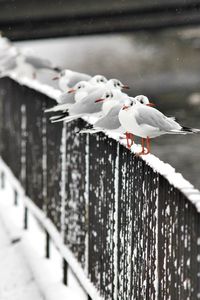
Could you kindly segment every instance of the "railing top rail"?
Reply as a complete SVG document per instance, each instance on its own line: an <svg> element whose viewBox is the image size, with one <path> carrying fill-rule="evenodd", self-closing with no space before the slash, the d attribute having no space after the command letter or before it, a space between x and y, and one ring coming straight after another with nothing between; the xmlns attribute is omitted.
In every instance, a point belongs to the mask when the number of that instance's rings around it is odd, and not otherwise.
<svg viewBox="0 0 200 300"><path fill-rule="evenodd" d="M199 213L200 211L200 191L197 189L179 173L169 164L165 163L155 156L151 154L147 155L140 158L145 161L147 165L151 167L155 173L156 172L167 179L169 183L183 193L187 198L196 208ZM14 73L13 73L8 76L21 85L24 85L51 98L56 101L61 93L61 91L54 88L48 85L42 83L34 79L34 80L27 78L22 78L16 77ZM117 141L121 144L125 146L125 143L119 139L119 135L110 132L105 135ZM138 145L134 145L130 150L133 154L138 152ZM89 123L90 123L90 118L88 117L83 119Z"/></svg>

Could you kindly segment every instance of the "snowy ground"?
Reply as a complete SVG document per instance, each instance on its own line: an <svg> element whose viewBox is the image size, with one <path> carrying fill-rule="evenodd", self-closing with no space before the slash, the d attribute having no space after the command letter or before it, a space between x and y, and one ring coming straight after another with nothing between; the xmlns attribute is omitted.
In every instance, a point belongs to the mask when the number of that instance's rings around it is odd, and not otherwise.
<svg viewBox="0 0 200 300"><path fill-rule="evenodd" d="M32 272L24 261L23 255L21 251L20 242L14 243L11 242L4 227L0 221L0 259L1 263L0 272L0 300L20 300L24 299L35 300L35 299L39 300L43 298L35 281Z"/></svg>
<svg viewBox="0 0 200 300"><path fill-rule="evenodd" d="M68 276L69 282L67 287L62 284L62 261L56 249L51 244L51 259L44 259L45 245L45 236L41 229L35 220L29 216L29 230L25 231L22 229L23 225L23 203L19 198L18 205L14 207L14 192L11 184L7 180L5 189L0 189L0 300L30 300L35 299L39 300L43 299L50 300L85 300L86 296L72 275L68 271Z"/></svg>

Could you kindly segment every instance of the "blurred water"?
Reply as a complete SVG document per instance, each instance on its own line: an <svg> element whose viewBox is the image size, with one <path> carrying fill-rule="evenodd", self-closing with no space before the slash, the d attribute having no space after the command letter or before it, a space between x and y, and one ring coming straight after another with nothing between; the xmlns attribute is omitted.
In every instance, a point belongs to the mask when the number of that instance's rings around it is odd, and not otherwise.
<svg viewBox="0 0 200 300"><path fill-rule="evenodd" d="M157 33L143 33L120 35L104 35L84 37L46 40L18 43L19 46L30 46L38 55L49 58L60 66L92 74L103 74L108 77L113 78L115 77L120 79L131 87L131 95L144 94L148 96L157 106L161 111L168 115L176 116L183 125L200 128L200 96L190 96L194 93L200 92L200 38L200 29L196 28L191 30L165 31ZM197 187L200 188L200 135L174 136L165 136L152 140L152 153L156 155L166 162L168 162L180 172ZM40 75L42 80L51 82L51 77L43 72Z"/></svg>

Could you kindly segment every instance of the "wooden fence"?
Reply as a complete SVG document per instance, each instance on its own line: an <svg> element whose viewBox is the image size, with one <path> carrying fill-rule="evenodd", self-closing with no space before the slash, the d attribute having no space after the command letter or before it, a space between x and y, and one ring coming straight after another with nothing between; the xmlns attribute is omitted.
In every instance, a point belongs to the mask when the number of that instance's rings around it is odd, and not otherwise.
<svg viewBox="0 0 200 300"><path fill-rule="evenodd" d="M44 113L45 109L55 104L55 100L40 92L25 85L20 84L11 78L1 78L0 83L0 154L3 160L9 167L14 175L21 183L29 200L25 208L24 228L28 228L28 214L29 210L35 211L35 216L44 215L46 219L43 225L46 236L46 256L51 257L49 245L51 239L60 250L64 260L63 269L63 280L67 285L67 267L70 267L90 299L97 299L96 293L91 292L90 287L94 286L101 298L106 300L165 299L179 300L200 299L200 216L198 212L200 193L178 175L172 168L163 165L163 172L159 172L156 163L154 167L142 158L133 156L131 152L118 142L103 134L91 135L76 135L77 130L85 123L81 118L68 124L51 124ZM50 229L53 224L56 228L56 233L62 241L62 247L58 242ZM89 281L82 280L77 268L82 269ZM71 253L75 263L74 268L70 258ZM178 177L185 185L181 186ZM65 249L70 255L65 255Z"/></svg>

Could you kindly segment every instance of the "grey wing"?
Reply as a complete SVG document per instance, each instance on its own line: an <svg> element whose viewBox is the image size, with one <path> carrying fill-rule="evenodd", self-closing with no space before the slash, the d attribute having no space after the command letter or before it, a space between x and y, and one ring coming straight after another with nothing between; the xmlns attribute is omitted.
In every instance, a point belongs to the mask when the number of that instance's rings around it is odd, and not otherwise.
<svg viewBox="0 0 200 300"><path fill-rule="evenodd" d="M76 84L81 81L87 81L91 79L91 76L86 74L82 73L75 72L71 78L70 79L68 83L68 86L71 88L75 86L75 84Z"/></svg>
<svg viewBox="0 0 200 300"><path fill-rule="evenodd" d="M33 56L26 56L26 62L30 64L36 69L40 69L44 68L51 69L53 68L51 62L49 60Z"/></svg>
<svg viewBox="0 0 200 300"><path fill-rule="evenodd" d="M136 120L139 125L143 125L142 124L151 126L155 128L157 128L161 131L165 131L167 132L173 130L179 130L181 127L174 119L166 117L166 116L156 109L152 108L150 109L147 107L143 106L139 109L138 110L138 114L134 117L136 117Z"/></svg>
<svg viewBox="0 0 200 300"><path fill-rule="evenodd" d="M62 104L69 104L67 103L71 104L75 103L74 99L74 95L75 94L66 92L62 94L61 95L59 98L59 103Z"/></svg>
<svg viewBox="0 0 200 300"><path fill-rule="evenodd" d="M121 110L121 106L116 106L112 108L105 116L101 118L96 122L95 121L94 127L99 128L110 130L114 130L120 128L121 126L118 115L119 115L119 111Z"/></svg>
<svg viewBox="0 0 200 300"><path fill-rule="evenodd" d="M96 113L100 111L101 111L102 106L102 102L96 103L95 104L95 100L100 99L98 98L102 97L103 93L102 89L99 89L91 93L87 96L83 98L80 102L75 103L69 110L70 114L79 114Z"/></svg>

